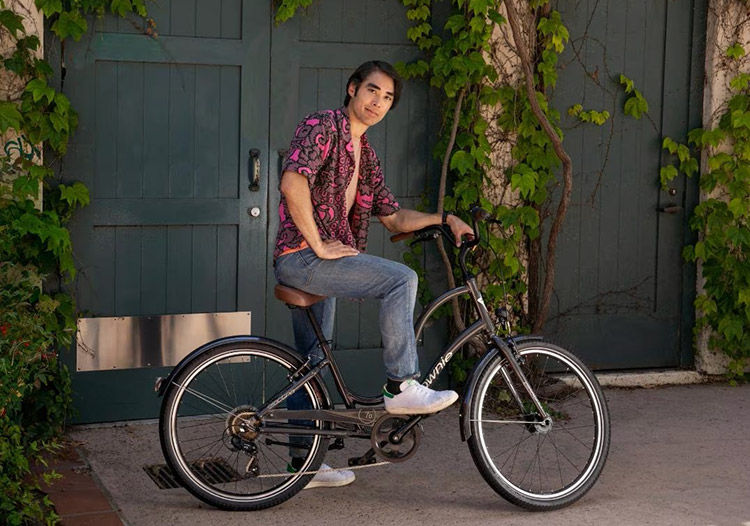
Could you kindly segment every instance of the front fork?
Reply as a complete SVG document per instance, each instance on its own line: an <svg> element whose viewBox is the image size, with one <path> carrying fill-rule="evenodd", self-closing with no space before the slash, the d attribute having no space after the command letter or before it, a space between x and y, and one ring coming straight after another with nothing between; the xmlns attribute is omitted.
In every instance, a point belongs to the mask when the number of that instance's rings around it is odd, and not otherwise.
<svg viewBox="0 0 750 526"><path fill-rule="evenodd" d="M511 339L510 344L503 341L498 335L492 335L491 338L496 347L503 353L513 372L518 379L534 405L543 421L546 421L549 417L543 406L539 400L528 379L521 369L519 362L524 359L518 354L515 344ZM510 391L521 411L525 413L526 409L516 387L509 374L507 368L503 366L501 369L501 373Z"/></svg>
<svg viewBox="0 0 750 526"><path fill-rule="evenodd" d="M546 421L549 415L547 414L535 393L528 379L521 369L519 362L520 357L513 340L508 343L497 335L492 321L474 276L467 276L466 283L469 292L473 299L479 315L489 332L492 343L504 356L510 365L512 371L521 383L542 419ZM505 381L521 411L525 411L523 402L507 370L503 366L502 373ZM508 315L505 311L499 318L504 330L509 333L511 328Z"/></svg>
<svg viewBox="0 0 750 526"><path fill-rule="evenodd" d="M473 403L479 385L479 379L482 374L499 355L503 356L510 366L503 364L501 368L501 373L511 395L524 415L528 412L528 407L524 406L521 392L525 389L541 418L542 422L549 421L549 416L534 392L529 381L521 369L519 361L523 361L516 348L516 343L530 341L542 341L543 337L536 335L528 335L516 336L505 340L494 334L491 338L491 343L494 348L485 354L475 366L466 385L460 409L460 429L462 442L467 440L472 436L471 426ZM516 374L517 380L513 381L511 372Z"/></svg>

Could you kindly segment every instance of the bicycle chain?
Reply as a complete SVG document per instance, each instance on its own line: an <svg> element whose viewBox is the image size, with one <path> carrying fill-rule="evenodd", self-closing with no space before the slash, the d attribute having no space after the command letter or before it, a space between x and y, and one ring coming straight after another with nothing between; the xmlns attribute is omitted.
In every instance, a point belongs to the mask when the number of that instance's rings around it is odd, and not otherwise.
<svg viewBox="0 0 750 526"><path fill-rule="evenodd" d="M298 474L313 475L320 473L336 472L338 471L351 470L351 471L391 464L391 462L386 461L382 461L377 463L369 464L358 466L345 467L339 468L321 469L314 471L306 471ZM296 474L287 472L287 473L270 474L260 475L253 478L265 478L284 477L288 477Z"/></svg>

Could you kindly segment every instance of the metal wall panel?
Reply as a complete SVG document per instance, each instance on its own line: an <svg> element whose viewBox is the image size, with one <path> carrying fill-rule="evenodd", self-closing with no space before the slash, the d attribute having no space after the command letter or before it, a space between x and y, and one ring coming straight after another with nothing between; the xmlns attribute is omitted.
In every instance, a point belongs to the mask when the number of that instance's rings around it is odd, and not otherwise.
<svg viewBox="0 0 750 526"><path fill-rule="evenodd" d="M227 313L193 314L153 316L89 318L79 318L76 345L76 368L78 372L174 366L191 351L206 343L222 337L251 334L251 312L232 312Z"/></svg>

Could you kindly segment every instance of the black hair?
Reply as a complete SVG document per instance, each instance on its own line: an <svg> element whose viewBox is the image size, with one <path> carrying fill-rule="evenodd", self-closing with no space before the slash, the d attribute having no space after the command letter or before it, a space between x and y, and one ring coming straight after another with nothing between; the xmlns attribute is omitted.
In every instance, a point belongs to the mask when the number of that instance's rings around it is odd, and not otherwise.
<svg viewBox="0 0 750 526"><path fill-rule="evenodd" d="M363 80L369 76L373 71L379 71L389 76L393 81L394 85L393 100L391 110L397 106L401 93L403 85L403 81L392 65L387 62L375 60L366 62L359 66L349 78L346 85L347 94L344 100L344 107L349 104L351 97L348 93L348 89L349 85L353 84L355 88L355 94Z"/></svg>

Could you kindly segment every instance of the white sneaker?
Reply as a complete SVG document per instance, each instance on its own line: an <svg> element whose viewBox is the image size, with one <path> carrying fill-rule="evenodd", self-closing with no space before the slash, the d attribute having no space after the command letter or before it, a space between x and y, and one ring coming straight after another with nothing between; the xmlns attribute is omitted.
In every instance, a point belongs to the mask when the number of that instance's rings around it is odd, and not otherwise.
<svg viewBox="0 0 750 526"><path fill-rule="evenodd" d="M310 482L302 489L310 489L318 487L338 487L350 484L355 481L355 475L353 471L349 470L326 471L332 469L331 467L324 463L320 466L318 474L317 472Z"/></svg>
<svg viewBox="0 0 750 526"><path fill-rule="evenodd" d="M431 414L442 410L453 404L458 398L458 394L452 390L440 391L436 391L424 386L415 380L412 379L402 382L400 386L401 394L393 395L385 389L383 391L385 408L388 413L395 414L407 414L411 415L420 414Z"/></svg>

